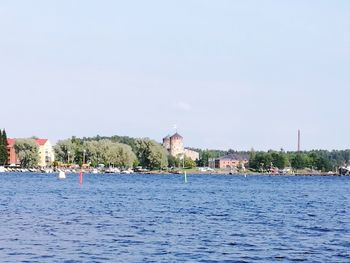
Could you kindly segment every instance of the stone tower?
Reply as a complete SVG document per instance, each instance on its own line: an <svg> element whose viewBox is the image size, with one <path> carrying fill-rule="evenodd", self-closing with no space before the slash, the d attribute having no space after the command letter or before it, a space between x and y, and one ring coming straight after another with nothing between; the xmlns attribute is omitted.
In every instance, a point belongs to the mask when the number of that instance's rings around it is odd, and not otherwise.
<svg viewBox="0 0 350 263"><path fill-rule="evenodd" d="M164 138L163 139L163 147L170 152L171 146L170 135L169 135Z"/></svg>
<svg viewBox="0 0 350 263"><path fill-rule="evenodd" d="M184 154L184 148L183 137L177 133L174 134L174 135L170 137L170 155L177 157Z"/></svg>

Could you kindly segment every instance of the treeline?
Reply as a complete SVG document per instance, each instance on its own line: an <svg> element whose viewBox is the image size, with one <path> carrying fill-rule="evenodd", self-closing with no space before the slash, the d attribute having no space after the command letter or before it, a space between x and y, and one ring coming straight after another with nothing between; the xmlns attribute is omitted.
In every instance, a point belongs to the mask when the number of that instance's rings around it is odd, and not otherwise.
<svg viewBox="0 0 350 263"><path fill-rule="evenodd" d="M269 171L274 168L283 169L287 167L297 170L306 168L323 171L330 171L342 166L348 165L350 158L350 150L335 150L331 151L323 150L316 150L300 152L270 151L265 152L259 151L236 151L231 149L227 151L219 150L206 150L191 148L199 153L200 158L195 162L188 158L182 159L170 156L161 144L153 140L146 138L140 139L123 136L114 136L108 137L97 136L80 138L74 137L69 139L58 141L54 148L56 161L55 165L62 164L76 164L81 165L85 163L95 167L101 164L108 166L127 168L138 166L152 170L157 170L169 168L185 167L190 168L197 166L201 167L205 167L209 166L209 159L222 157L228 154L233 154L249 160L248 166L250 170L257 171ZM17 139L15 145L16 153L22 167L33 167L37 165L38 161L38 147L33 139ZM0 165L6 164L8 158L7 153L7 136L5 130L0 131Z"/></svg>
<svg viewBox="0 0 350 263"><path fill-rule="evenodd" d="M164 169L168 167L168 156L166 151L161 144L147 138L139 139L135 139L127 137L121 137L117 136L109 137L103 137L98 136L91 138L79 138L73 137L69 139L58 141L54 148L56 156L56 160L62 163L77 164L81 164L86 163L95 167L101 164L108 166L127 168L139 166L153 170L159 169Z"/></svg>
<svg viewBox="0 0 350 263"><path fill-rule="evenodd" d="M295 170L305 169L306 168L322 171L333 171L339 167L350 164L350 150L335 150L331 151L325 150L315 150L299 152L295 152L275 151L271 150L266 152L261 151L255 152L254 150L248 151L236 151L231 149L227 151L221 150L212 150L206 149L206 150L191 148L200 153L200 158L197 162L197 166L204 167L209 166L209 158L218 158L229 154L233 154L249 160L249 169L256 171L268 171L274 168L283 169L289 167Z"/></svg>
<svg viewBox="0 0 350 263"><path fill-rule="evenodd" d="M309 168L310 169L317 170L325 172L332 171L339 167L349 164L350 154L350 150L335 150L331 151L323 150L317 150L298 152L284 152L283 150L278 152L271 150L267 152L259 152L251 151L249 158L249 169L257 171L267 171L273 168L283 169L287 167L291 167L292 169L297 170Z"/></svg>
<svg viewBox="0 0 350 263"><path fill-rule="evenodd" d="M81 141L93 141L108 140L119 143L129 145L134 152L136 149L137 141L138 139L132 137L124 136L120 136L116 135L112 136L102 136L96 135L98 136L90 137L84 137L81 139L79 139L73 136L72 139L74 141L80 140Z"/></svg>
<svg viewBox="0 0 350 263"><path fill-rule="evenodd" d="M85 137L81 138L73 137L69 139L59 141L54 148L57 160L62 163L73 163L78 164L87 163L95 167L100 164L107 166L112 166L124 168L127 168L139 166L153 170L157 170L169 168L177 168L181 167L192 168L197 166L197 163L186 157L183 159L169 155L168 153L161 144L153 140L146 138L140 139L124 136L119 136L115 135L110 137L98 135L94 137Z"/></svg>
<svg viewBox="0 0 350 263"><path fill-rule="evenodd" d="M188 168L195 167L196 163L188 158L182 159L170 156L164 147L159 143L153 140L146 138L139 139L123 136L116 136L108 137L96 136L94 137L86 137L82 138L72 137L73 138L58 141L54 147L55 157L55 162L51 165L55 166L62 165L80 165L87 164L93 167L96 167L101 164L110 167L128 168L141 166L150 170L162 170L171 167L180 167L184 166ZM17 139L14 146L16 154L21 166L26 168L37 167L39 159L38 147L33 138L27 139Z"/></svg>
<svg viewBox="0 0 350 263"><path fill-rule="evenodd" d="M7 164L8 158L7 145L7 135L5 129L1 130L0 131L0 166Z"/></svg>

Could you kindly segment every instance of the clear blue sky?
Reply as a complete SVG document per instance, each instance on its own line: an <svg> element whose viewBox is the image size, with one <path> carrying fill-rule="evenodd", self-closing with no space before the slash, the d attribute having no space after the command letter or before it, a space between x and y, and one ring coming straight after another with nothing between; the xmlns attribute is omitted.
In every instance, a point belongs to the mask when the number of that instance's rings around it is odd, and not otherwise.
<svg viewBox="0 0 350 263"><path fill-rule="evenodd" d="M349 100L350 96L350 1L258 0L224 0L122 1L54 0L30 1L2 0L0 4L0 76L1 98L0 127L5 127L10 137L28 137L34 135L55 141L72 136L121 135L152 138L160 141L163 136L173 132L173 125L177 124L179 131L185 138L186 146L226 149L277 149L296 150L297 130L302 129L302 149L339 149L350 148Z"/></svg>

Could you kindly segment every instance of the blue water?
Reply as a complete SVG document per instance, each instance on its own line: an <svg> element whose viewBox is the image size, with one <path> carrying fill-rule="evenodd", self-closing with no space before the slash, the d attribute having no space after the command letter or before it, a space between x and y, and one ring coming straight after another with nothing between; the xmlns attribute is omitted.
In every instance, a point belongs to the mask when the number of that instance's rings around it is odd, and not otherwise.
<svg viewBox="0 0 350 263"><path fill-rule="evenodd" d="M0 262L294 262L350 262L350 177L291 177L247 176L197 175L189 176L189 182L185 184L181 175L86 175L82 187L78 183L78 175L68 175L68 179L61 181L56 179L54 174L0 174Z"/></svg>

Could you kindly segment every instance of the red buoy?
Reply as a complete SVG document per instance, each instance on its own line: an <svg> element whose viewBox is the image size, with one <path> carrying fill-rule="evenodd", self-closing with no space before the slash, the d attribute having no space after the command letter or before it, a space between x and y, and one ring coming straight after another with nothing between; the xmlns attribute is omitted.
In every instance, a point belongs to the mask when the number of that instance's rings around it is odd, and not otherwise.
<svg viewBox="0 0 350 263"><path fill-rule="evenodd" d="M83 172L81 168L80 175L80 179L79 180L80 184L83 184Z"/></svg>

